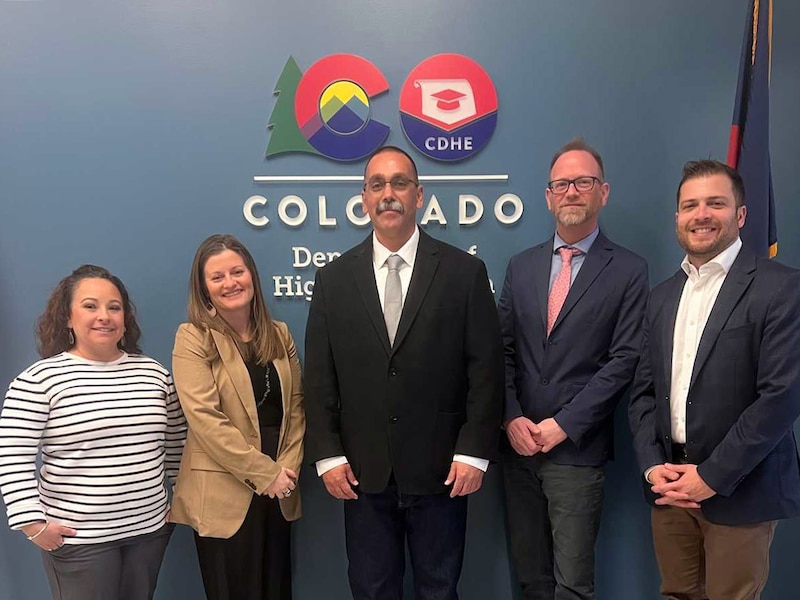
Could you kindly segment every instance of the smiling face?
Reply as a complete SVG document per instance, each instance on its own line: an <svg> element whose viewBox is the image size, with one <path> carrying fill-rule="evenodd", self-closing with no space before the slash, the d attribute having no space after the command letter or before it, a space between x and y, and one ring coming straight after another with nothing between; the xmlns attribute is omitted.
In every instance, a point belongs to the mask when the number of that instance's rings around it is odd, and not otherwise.
<svg viewBox="0 0 800 600"><path fill-rule="evenodd" d="M603 181L603 175L599 164L589 152L582 150L572 150L564 153L556 161L550 171L550 181L563 180L572 180L588 177L596 179L593 188L586 192L579 192L574 183L569 185L565 193L555 194L550 188L546 188L546 199L548 208L556 218L558 235L567 242L577 241L590 234L597 226L597 218L600 210L607 202L609 191L609 184Z"/></svg>
<svg viewBox="0 0 800 600"><path fill-rule="evenodd" d="M232 250L227 249L208 257L203 269L204 281L209 299L220 315L228 321L234 316L249 315L251 303L254 296L254 289L252 277L243 257Z"/></svg>
<svg viewBox="0 0 800 600"><path fill-rule="evenodd" d="M121 354L118 345L124 334L124 315L123 301L119 290L111 281L100 278L86 278L79 281L73 291L70 307L70 316L66 325L73 331L75 343L71 351L87 359L106 362L117 359Z"/></svg>
<svg viewBox="0 0 800 600"><path fill-rule="evenodd" d="M381 244L393 251L398 250L413 235L416 222L416 210L422 206L423 187L416 182L416 173L410 160L400 152L386 150L374 155L367 165L365 172L365 185L362 195L362 204L364 212L369 215L376 235ZM395 189L391 183L393 180L404 182L404 190ZM385 182L378 190L377 182Z"/></svg>
<svg viewBox="0 0 800 600"><path fill-rule="evenodd" d="M737 206L731 181L725 174L716 174L692 178L685 181L679 190L678 207L676 214L676 232L678 241L687 253L690 262L698 268L716 256L731 245L739 235L739 230L744 224L746 216L746 206Z"/></svg>

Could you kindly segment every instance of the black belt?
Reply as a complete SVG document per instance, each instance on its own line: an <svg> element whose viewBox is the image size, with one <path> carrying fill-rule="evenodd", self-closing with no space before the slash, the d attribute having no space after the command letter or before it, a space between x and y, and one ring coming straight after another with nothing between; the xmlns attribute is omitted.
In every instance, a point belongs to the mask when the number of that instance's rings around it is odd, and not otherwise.
<svg viewBox="0 0 800 600"><path fill-rule="evenodd" d="M672 443L672 462L675 464L688 464L689 460L686 449L686 444Z"/></svg>

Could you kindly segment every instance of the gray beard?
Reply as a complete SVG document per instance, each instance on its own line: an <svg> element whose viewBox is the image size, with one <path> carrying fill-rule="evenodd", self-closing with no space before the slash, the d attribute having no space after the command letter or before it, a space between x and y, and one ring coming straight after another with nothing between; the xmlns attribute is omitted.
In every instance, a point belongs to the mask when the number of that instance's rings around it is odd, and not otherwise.
<svg viewBox="0 0 800 600"><path fill-rule="evenodd" d="M568 226L575 226L584 224L591 217L590 212L586 207L581 207L580 210L572 209L566 211L562 211L556 215L556 219L561 225Z"/></svg>

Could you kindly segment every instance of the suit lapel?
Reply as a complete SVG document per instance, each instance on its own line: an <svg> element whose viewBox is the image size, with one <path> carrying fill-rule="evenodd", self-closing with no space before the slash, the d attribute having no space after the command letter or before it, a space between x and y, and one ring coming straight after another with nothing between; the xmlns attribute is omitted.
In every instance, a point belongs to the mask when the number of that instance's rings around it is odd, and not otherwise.
<svg viewBox="0 0 800 600"><path fill-rule="evenodd" d="M279 332L277 336L283 349L283 353L282 357L274 360L273 365L279 378L281 390L281 401L284 415L288 415L290 410L290 405L292 390L290 386L292 381L291 376L288 351L282 337ZM282 418L279 436L278 451L282 449L286 425L290 419Z"/></svg>
<svg viewBox="0 0 800 600"><path fill-rule="evenodd" d="M547 329L547 312L549 293L549 282L552 263L553 249L553 239L535 248L532 254L532 259L533 263L531 272L533 273L536 296L542 321L543 331Z"/></svg>
<svg viewBox="0 0 800 600"><path fill-rule="evenodd" d="M553 330L555 330L593 283L612 258L613 250L609 245L607 239L600 233L592 245L574 281L570 287L563 306L553 326Z"/></svg>
<svg viewBox="0 0 800 600"><path fill-rule="evenodd" d="M359 293L376 334L379 338L388 356L391 350L389 345L388 336L376 284L372 253L372 233L359 247L354 257L353 276Z"/></svg>
<svg viewBox="0 0 800 600"><path fill-rule="evenodd" d="M256 405L249 373L236 345L232 339L221 332L211 329L211 333L224 367L227 372L240 399L255 429L258 430L259 425Z"/></svg>
<svg viewBox="0 0 800 600"><path fill-rule="evenodd" d="M674 334L679 304L682 293L687 277L683 270L679 270L671 279L663 304L662 313L661 332L662 354L665 358L665 367L664 380L669 386L672 376L672 362Z"/></svg>
<svg viewBox="0 0 800 600"><path fill-rule="evenodd" d="M754 278L756 267L755 256L743 250L741 250L724 281L702 334L694 364L690 384L691 388L708 357L721 331L734 309Z"/></svg>
<svg viewBox="0 0 800 600"><path fill-rule="evenodd" d="M404 304L395 339L394 349L398 348L407 334L422 305L439 264L438 247L435 241L429 236L420 230L420 237L411 280ZM381 314L381 322L388 347L388 336L385 329L385 325Z"/></svg>

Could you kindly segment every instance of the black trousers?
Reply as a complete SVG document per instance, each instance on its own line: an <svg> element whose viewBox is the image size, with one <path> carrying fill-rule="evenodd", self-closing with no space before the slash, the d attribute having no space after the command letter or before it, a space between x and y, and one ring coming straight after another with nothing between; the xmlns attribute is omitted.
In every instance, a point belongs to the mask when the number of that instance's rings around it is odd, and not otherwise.
<svg viewBox="0 0 800 600"><path fill-rule="evenodd" d="M386 489L378 494L359 493L359 499L344 501L346 542L349 565L348 574L352 595L355 600L401 600L403 596L403 578L405 567L405 548L407 543L414 576L414 597L418 600L458 600L457 587L463 561L467 511L467 496L450 498L448 494L426 495L400 494L393 477Z"/></svg>
<svg viewBox="0 0 800 600"><path fill-rule="evenodd" d="M291 523L284 519L277 499L254 495L241 528L229 539L202 537L195 532L195 542L205 591L208 600L288 600L292 599L290 548ZM277 447L279 427L262 428L262 449L274 458Z"/></svg>

